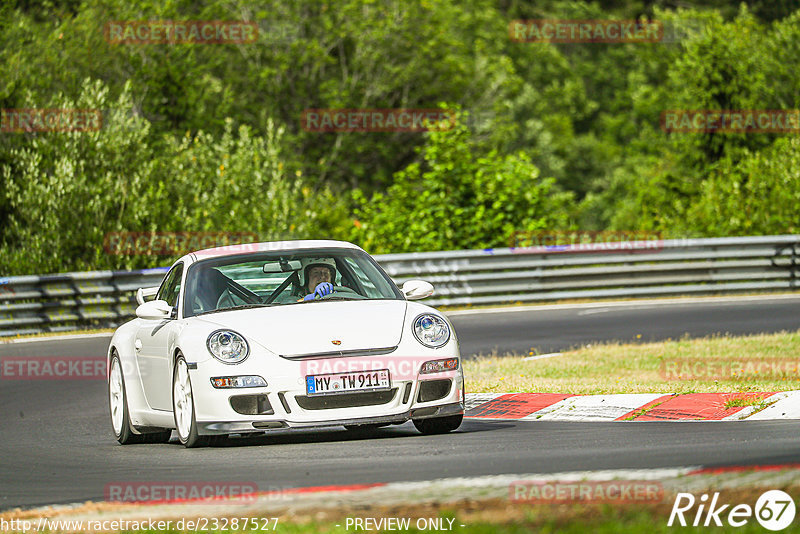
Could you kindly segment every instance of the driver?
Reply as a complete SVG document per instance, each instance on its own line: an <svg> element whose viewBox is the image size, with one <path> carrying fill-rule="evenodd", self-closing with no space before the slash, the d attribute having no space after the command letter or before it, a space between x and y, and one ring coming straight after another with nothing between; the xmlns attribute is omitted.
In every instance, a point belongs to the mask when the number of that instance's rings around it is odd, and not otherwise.
<svg viewBox="0 0 800 534"><path fill-rule="evenodd" d="M309 291L301 300L308 301L331 294L334 290L334 284L336 276L336 262L331 258L302 258L301 262L300 281L303 291Z"/></svg>

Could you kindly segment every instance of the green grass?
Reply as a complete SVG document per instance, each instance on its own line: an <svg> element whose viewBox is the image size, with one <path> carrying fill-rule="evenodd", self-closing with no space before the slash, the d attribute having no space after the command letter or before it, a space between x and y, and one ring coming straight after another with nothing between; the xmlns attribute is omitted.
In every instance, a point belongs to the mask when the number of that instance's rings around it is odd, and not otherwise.
<svg viewBox="0 0 800 534"><path fill-rule="evenodd" d="M484 356L463 362L468 393L491 392L547 392L577 394L737 392L759 391L768 392L800 389L800 331L748 336L717 336L708 338L671 340L657 343L631 344L608 343L591 345L553 357L539 360L523 360L528 355Z"/></svg>
<svg viewBox="0 0 800 534"><path fill-rule="evenodd" d="M741 407L754 406L761 407L765 404L764 399L760 399L756 397L743 397L739 398L728 399L723 406L727 409L735 407Z"/></svg>

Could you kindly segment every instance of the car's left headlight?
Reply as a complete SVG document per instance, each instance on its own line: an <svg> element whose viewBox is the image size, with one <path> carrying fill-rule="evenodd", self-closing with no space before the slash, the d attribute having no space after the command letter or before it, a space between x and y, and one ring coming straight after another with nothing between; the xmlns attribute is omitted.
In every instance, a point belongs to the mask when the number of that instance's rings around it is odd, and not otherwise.
<svg viewBox="0 0 800 534"><path fill-rule="evenodd" d="M433 314L422 314L415 319L413 325L413 331L417 340L424 345L431 348L438 348L444 346L448 341L450 337L450 330L445 320L438 316Z"/></svg>
<svg viewBox="0 0 800 534"><path fill-rule="evenodd" d="M234 364L239 363L246 359L249 353L249 347L243 336L231 330L219 330L211 333L207 340L207 346L210 353L217 359L227 364Z"/></svg>

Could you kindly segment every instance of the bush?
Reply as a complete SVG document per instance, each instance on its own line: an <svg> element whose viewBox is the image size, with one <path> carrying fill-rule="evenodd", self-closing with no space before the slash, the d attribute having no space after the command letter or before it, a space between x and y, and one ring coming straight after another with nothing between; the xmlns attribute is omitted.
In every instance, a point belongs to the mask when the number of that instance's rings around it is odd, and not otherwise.
<svg viewBox="0 0 800 534"><path fill-rule="evenodd" d="M552 179L540 179L538 170L524 154L502 155L495 151L479 156L469 143L469 130L460 124L449 130L429 131L426 145L418 151L422 159L395 173L392 184L385 193L377 193L368 199L360 191L355 194L357 224L352 238L372 253L469 249L507 246L515 230L533 230L559 228L567 225L567 209L570 204L570 195L554 191Z"/></svg>
<svg viewBox="0 0 800 534"><path fill-rule="evenodd" d="M800 233L800 223L797 213L800 202L800 139L794 136L777 139L771 147L749 155L736 164L724 159L702 187L701 196L691 208L687 223L689 231L702 235L722 236L791 234Z"/></svg>
<svg viewBox="0 0 800 534"><path fill-rule="evenodd" d="M112 103L102 82L87 80L83 95L75 102L59 96L47 107L103 109L113 110L101 131L15 134L25 136L0 162L0 174L5 184L5 203L9 212L0 239L3 274L20 274L108 268L117 269L165 266L175 257L108 255L103 247L107 232L148 232L179 231L254 232L260 240L313 237L343 237L350 228L346 204L322 186L315 191L301 173L285 167L281 153L282 128L268 121L265 136L256 135L250 127L242 126L235 131L229 119L220 138L201 132L177 137L166 135L153 143L148 121L136 116L128 88Z"/></svg>

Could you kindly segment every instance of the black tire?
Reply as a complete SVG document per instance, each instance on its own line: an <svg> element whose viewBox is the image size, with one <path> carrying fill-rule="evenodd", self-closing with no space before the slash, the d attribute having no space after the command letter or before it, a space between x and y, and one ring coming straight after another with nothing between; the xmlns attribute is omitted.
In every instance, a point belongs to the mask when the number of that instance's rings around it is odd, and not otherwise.
<svg viewBox="0 0 800 534"><path fill-rule="evenodd" d="M120 360L117 354L113 352L111 358L109 369L108 391L109 409L111 416L112 430L118 442L123 445L137 443L141 443L141 435L133 433L130 421L124 376ZM118 396L118 402L117 409L122 409L121 427L119 429L115 428L114 419L115 406L112 400L112 395ZM114 378L113 373L115 366L119 374L120 383L114 383L121 389L117 392L112 392L112 381Z"/></svg>
<svg viewBox="0 0 800 534"><path fill-rule="evenodd" d="M461 424L464 416L460 413L459 415L413 420L413 423L417 430L426 435L442 434L450 432L457 429Z"/></svg>
<svg viewBox="0 0 800 534"><path fill-rule="evenodd" d="M176 429L176 433L180 442L187 448L205 447L210 443L212 436L199 435L196 420L193 399L193 391L191 387L191 380L187 373L187 379L190 389L191 400L190 404L191 410L190 426L187 435L182 435L178 421L175 392L179 367L181 364L186 367L185 358L179 354L174 368L172 393L173 403L173 413Z"/></svg>
<svg viewBox="0 0 800 534"><path fill-rule="evenodd" d="M170 429L149 433L134 433L129 414L125 382L120 359L116 353L112 353L111 364L109 368L109 379L108 383L109 403L109 408L112 415L112 430L118 442L123 445L143 443L164 443L170 440L172 431ZM120 374L121 387L120 391L121 399L120 399L122 411L122 424L119 432L114 428L113 417L113 407L111 401L111 391L112 387L111 372L114 368L116 364Z"/></svg>

